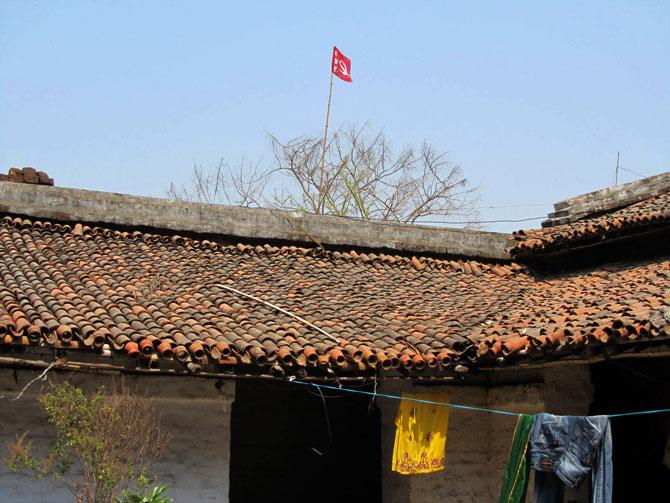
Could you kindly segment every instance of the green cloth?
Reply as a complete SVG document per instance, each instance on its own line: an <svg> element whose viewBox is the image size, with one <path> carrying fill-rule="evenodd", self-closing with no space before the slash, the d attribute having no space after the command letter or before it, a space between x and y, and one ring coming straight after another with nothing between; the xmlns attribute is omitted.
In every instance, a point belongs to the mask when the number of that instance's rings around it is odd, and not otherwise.
<svg viewBox="0 0 670 503"><path fill-rule="evenodd" d="M529 415L520 415L517 422L512 443L503 478L503 485L499 499L499 503L520 503L525 501L529 475L530 466L526 454L531 428L533 421L533 416Z"/></svg>

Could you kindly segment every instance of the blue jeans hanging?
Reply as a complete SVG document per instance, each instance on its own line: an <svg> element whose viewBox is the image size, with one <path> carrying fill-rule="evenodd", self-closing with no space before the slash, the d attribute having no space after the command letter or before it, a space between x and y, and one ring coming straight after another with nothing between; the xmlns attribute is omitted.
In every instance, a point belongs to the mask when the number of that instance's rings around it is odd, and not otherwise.
<svg viewBox="0 0 670 503"><path fill-rule="evenodd" d="M557 416L544 413L535 415L530 436L530 455L531 465L535 470L534 503L559 503L563 501L564 489L563 483L573 488L577 487L588 475L592 474L592 503L610 503L612 498L612 443L609 416Z"/></svg>

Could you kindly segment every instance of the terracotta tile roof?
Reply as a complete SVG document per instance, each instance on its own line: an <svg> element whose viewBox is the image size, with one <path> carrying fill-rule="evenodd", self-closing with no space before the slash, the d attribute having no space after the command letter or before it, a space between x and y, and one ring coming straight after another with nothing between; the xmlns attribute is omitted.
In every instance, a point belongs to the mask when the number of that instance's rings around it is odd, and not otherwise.
<svg viewBox="0 0 670 503"><path fill-rule="evenodd" d="M518 258L530 255L553 252L574 246L584 245L662 226L666 226L670 221L670 192L631 205L615 211L567 224L535 230L521 230L514 233L516 243L511 250L511 255Z"/></svg>
<svg viewBox="0 0 670 503"><path fill-rule="evenodd" d="M54 185L54 180L48 176L45 172L37 170L31 167L18 168L14 167L9 169L7 174L0 173L0 181L19 183L34 184L52 186Z"/></svg>
<svg viewBox="0 0 670 503"><path fill-rule="evenodd" d="M373 367L418 372L427 367L445 370L459 364L484 364L498 357L510 363L526 358L559 356L584 350L599 351L625 341L652 342L670 334L670 281L670 259L615 265L566 276L535 278L526 268L514 263L503 264L303 248L220 244L175 236L166 236L6 217L0 219L0 347L7 351L21 351L20 346L41 346L101 353L108 344L112 352L165 366L171 358L187 364L191 370L271 372L324 374L333 371L339 374L367 372ZM320 327L328 336L269 306L221 288L218 284L227 285L276 305Z"/></svg>

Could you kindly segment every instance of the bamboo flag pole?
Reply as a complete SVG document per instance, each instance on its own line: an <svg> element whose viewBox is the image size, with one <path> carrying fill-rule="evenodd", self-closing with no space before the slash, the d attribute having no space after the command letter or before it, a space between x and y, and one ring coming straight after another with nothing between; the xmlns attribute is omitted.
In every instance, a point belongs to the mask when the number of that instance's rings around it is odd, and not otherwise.
<svg viewBox="0 0 670 503"><path fill-rule="evenodd" d="M323 213L323 181L325 169L325 158L327 147L327 139L331 106L333 85L333 74L332 67L331 65L330 74L330 84L328 101L323 144L319 184L319 213Z"/></svg>
<svg viewBox="0 0 670 503"><path fill-rule="evenodd" d="M330 82L328 102L324 133L323 145L318 188L319 192L319 204L318 202L317 213L323 213L325 204L324 189L325 159L328 143L328 131L331 107L334 75L347 82L353 82L350 74L351 66L351 60L343 55L335 45L333 48L333 54L330 67Z"/></svg>

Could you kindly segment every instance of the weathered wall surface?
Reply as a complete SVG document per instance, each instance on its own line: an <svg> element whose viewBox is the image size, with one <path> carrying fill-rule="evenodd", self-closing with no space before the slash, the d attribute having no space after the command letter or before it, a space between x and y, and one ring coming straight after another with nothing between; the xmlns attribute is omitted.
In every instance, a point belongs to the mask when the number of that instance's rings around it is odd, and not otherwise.
<svg viewBox="0 0 670 503"><path fill-rule="evenodd" d="M227 382L219 392L212 381L185 377L126 377L125 382L156 398L162 417L162 425L174 435L161 461L152 469L160 483L172 485L171 496L177 501L228 501L230 445L230 412L234 394L234 382ZM432 474L405 476L390 471L395 428L395 418L398 402L382 398L377 401L382 417L382 493L384 503L478 502L496 501L516 421L514 417L478 412L452 410L449 423L445 470ZM491 387L455 386L433 387L435 391L448 388L452 402L498 409L532 413L544 411L560 414L586 414L591 400L590 376L586 365L545 371L543 383ZM0 374L0 416L0 448L5 456L5 444L27 429L36 445L48 440L49 430L37 405L36 396L41 383L35 383L19 401L9 401L37 372L19 370L16 383L11 369L1 369ZM70 502L73 497L60 485L50 480L36 481L26 476L10 473L3 464L0 468L0 501L51 502ZM111 378L79 374L51 375L60 379L68 377L75 383L92 388L100 384L110 385ZM410 390L425 391L429 388L405 382L387 382L380 385L379 392L397 394ZM585 485L580 491L567 492L566 502L588 501L588 489Z"/></svg>
<svg viewBox="0 0 670 503"><path fill-rule="evenodd" d="M390 471L395 430L395 417L398 403L390 400L380 400L379 405L382 411L382 490L384 503L432 503L436 501L463 502L496 502L516 422L516 417L471 411L452 410L449 422L445 463L446 469L438 473L405 476ZM578 415L587 414L591 398L590 372L586 366L558 369L547 369L544 374L544 383L500 386L490 388L478 387L450 386L427 388L423 386L413 386L407 383L389 383L382 386L380 392L397 394L403 391L422 391L448 389L452 403L463 404L528 413L547 412L566 415ZM566 491L566 502L588 501L588 488L585 483L579 491ZM532 494L532 475L529 489Z"/></svg>
<svg viewBox="0 0 670 503"><path fill-rule="evenodd" d="M510 256L506 249L511 245L508 235L500 233L382 222L373 222L323 215L316 215L294 211L176 202L161 199L56 187L49 187L16 183L0 183L0 212L64 221L109 224L131 227L162 229L177 232L188 232L236 238L271 239L313 245L314 241L329 245L387 249L409 252L431 252L483 258L509 260Z"/></svg>
<svg viewBox="0 0 670 503"><path fill-rule="evenodd" d="M234 381L227 381L219 391L214 387L214 381L185 377L176 378L166 377L125 376L124 380L128 386L155 398L164 429L173 435L161 460L154 465L151 473L157 477L157 483L171 485L170 496L176 501L228 502L230 413L234 392ZM39 374L32 371L18 370L16 383L11 369L0 369L0 376L0 409L0 459L6 456L6 446L16 435L27 430L36 447L47 443L50 432L36 400L41 382L34 383L19 401L10 401L26 383ZM54 503L74 501L72 495L60 484L49 479L35 480L26 475L11 473L3 463L0 467L0 501L19 501L29 503ZM102 384L109 388L112 381L111 377L60 373L49 377L61 380L67 378L83 387L94 388Z"/></svg>

